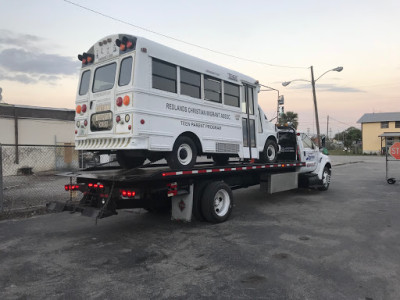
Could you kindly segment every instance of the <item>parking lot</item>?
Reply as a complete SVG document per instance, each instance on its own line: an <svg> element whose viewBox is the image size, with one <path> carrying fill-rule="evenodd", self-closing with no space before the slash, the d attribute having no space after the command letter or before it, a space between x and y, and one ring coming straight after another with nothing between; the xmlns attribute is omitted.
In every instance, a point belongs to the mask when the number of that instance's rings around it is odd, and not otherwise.
<svg viewBox="0 0 400 300"><path fill-rule="evenodd" d="M304 189L270 195L260 192L258 187L234 191L235 206L229 221L217 225L200 222L182 223L170 221L170 214L154 214L141 210L120 211L119 215L101 220L95 225L94 219L67 213L51 214L25 219L0 221L0 299L46 299L146 299L154 298L193 299L203 298L236 299L398 299L400 292L400 217L400 184L388 185L385 179L385 159L381 157L336 157L332 158L334 165L331 186L327 192ZM391 164L391 171L400 182L400 162Z"/></svg>

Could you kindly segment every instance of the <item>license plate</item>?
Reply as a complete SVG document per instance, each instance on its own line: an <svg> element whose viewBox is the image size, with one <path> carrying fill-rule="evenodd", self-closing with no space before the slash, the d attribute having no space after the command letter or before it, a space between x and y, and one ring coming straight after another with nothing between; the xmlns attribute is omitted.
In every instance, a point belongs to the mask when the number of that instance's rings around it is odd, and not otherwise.
<svg viewBox="0 0 400 300"><path fill-rule="evenodd" d="M113 124L112 121L113 121L112 116L112 112L104 112L106 113L101 113L93 114L91 117L91 130L94 131L109 130L111 129Z"/></svg>

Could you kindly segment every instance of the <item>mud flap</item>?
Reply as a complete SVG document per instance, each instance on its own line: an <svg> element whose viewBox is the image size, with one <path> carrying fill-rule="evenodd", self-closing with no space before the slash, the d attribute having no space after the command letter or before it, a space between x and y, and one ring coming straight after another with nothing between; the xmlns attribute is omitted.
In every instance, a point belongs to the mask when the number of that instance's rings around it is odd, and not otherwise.
<svg viewBox="0 0 400 300"><path fill-rule="evenodd" d="M171 220L190 222L191 220L193 204L193 184L191 184L188 191L184 193L179 193L175 196L172 197L172 213Z"/></svg>

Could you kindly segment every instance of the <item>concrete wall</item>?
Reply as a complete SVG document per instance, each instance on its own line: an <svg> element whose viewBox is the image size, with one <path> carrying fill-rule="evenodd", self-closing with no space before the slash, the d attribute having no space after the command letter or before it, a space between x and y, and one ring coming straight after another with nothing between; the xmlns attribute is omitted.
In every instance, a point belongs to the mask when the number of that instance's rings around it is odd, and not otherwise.
<svg viewBox="0 0 400 300"><path fill-rule="evenodd" d="M14 124L14 119L6 118L0 118L0 143L3 144L13 144L15 143Z"/></svg>
<svg viewBox="0 0 400 300"><path fill-rule="evenodd" d="M362 123L362 131L363 153L380 153L381 149L381 138L378 136L386 132L400 132L400 128L395 128L395 122L389 122L389 128L381 128L381 122L375 123ZM394 140L398 142L398 139ZM382 145L383 147L386 145Z"/></svg>
<svg viewBox="0 0 400 300"><path fill-rule="evenodd" d="M25 144L48 145L63 144L67 143L72 145L74 142L74 121L53 120L47 119L18 119L18 144ZM0 143L5 144L15 144L14 119L10 118L0 118Z"/></svg>

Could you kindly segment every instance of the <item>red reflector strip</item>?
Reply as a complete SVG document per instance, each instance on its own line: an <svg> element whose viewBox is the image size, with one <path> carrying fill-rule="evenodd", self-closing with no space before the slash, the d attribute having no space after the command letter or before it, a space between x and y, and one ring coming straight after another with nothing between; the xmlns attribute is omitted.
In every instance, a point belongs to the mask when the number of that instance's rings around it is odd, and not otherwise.
<svg viewBox="0 0 400 300"><path fill-rule="evenodd" d="M212 169L193 170L189 171L167 172L162 174L163 177L172 176L186 175L199 174L207 173L228 172L233 171L252 170L257 169L276 168L297 167L305 166L307 164L303 163L295 163L291 164L270 164L266 165L248 166L232 168Z"/></svg>

